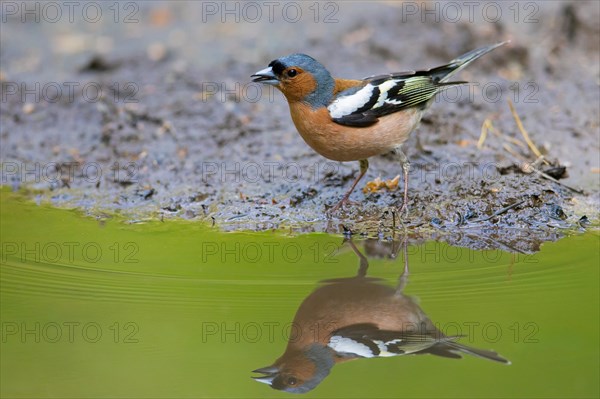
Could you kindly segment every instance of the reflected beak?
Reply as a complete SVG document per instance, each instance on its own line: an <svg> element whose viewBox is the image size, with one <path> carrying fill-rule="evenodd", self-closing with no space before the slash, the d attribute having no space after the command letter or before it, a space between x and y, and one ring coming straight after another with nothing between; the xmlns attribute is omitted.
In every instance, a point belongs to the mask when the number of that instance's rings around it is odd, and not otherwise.
<svg viewBox="0 0 600 399"><path fill-rule="evenodd" d="M270 385L271 385L276 376L276 374L273 375L260 377L251 377L256 381Z"/></svg>
<svg viewBox="0 0 600 399"><path fill-rule="evenodd" d="M255 377L251 377L256 381L270 385L271 385L274 379L276 378L279 371L277 367L273 366L268 366L266 367L254 370L253 369L253 373L260 373L265 375L263 376Z"/></svg>
<svg viewBox="0 0 600 399"><path fill-rule="evenodd" d="M257 72L250 77L254 78L252 82L258 82L273 85L277 85L279 82L276 77L272 70L272 66L264 69Z"/></svg>

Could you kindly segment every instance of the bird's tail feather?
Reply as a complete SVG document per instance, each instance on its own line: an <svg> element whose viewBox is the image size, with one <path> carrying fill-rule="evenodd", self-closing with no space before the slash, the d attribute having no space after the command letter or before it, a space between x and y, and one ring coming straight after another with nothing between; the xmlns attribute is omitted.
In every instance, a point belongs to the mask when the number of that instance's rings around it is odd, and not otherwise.
<svg viewBox="0 0 600 399"><path fill-rule="evenodd" d="M450 347L448 349L455 352L457 351L478 357L498 362L509 365L511 362L504 358L494 351L475 348L464 345L454 341L448 341L444 342L444 346Z"/></svg>
<svg viewBox="0 0 600 399"><path fill-rule="evenodd" d="M454 59L447 64L442 66L431 69L429 73L437 82L444 82L464 68L476 59L509 42L509 41L499 43L479 48L466 53Z"/></svg>

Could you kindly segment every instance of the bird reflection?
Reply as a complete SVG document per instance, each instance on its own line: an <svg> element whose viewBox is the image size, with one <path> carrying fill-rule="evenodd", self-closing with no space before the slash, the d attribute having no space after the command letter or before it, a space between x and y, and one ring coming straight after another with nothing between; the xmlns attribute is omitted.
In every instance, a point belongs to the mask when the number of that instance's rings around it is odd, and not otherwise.
<svg viewBox="0 0 600 399"><path fill-rule="evenodd" d="M330 372L335 364L357 359L419 354L429 354L449 358L458 359L467 354L505 364L511 363L493 351L473 348L456 342L459 336L447 336L437 329L415 300L403 293L409 274L408 265L407 246L391 242L391 252L386 254L387 246L374 240L365 242L365 251L372 257L387 256L394 259L400 248L404 248L404 269L395 287L382 284L382 280L367 277L368 261L351 240L347 242L361 262L356 277L327 280L303 301L294 318L292 333L284 354L271 365L253 371L262 375L253 379L270 385L274 389L295 393L305 393L317 387Z"/></svg>

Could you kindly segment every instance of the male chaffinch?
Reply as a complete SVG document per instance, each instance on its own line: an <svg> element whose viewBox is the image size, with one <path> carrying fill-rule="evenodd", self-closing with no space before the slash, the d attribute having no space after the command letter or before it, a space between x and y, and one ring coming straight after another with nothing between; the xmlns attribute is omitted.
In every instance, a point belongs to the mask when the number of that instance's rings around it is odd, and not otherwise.
<svg viewBox="0 0 600 399"><path fill-rule="evenodd" d="M427 354L456 359L462 358L461 354L467 354L506 364L511 363L493 351L474 348L455 342L460 336L447 336L438 330L414 299L403 294L408 275L407 250L404 251L405 267L395 288L382 284L380 279L366 277L368 260L350 240L350 245L360 260L360 267L356 277L328 280L308 296L301 304L294 318L292 332L285 353L271 365L252 371L264 375L253 378L276 389L294 393L305 393L315 388L328 375L335 364L361 358L370 358L417 354Z"/></svg>
<svg viewBox="0 0 600 399"><path fill-rule="evenodd" d="M507 42L503 42L473 50L451 61L446 65L423 71L396 73L368 77L361 80L341 79L333 78L326 68L312 57L304 54L294 54L274 60L266 68L255 73L253 81L275 86L283 93L288 102L292 119L298 131L307 144L324 157L336 161L360 161L360 173L341 201L329 211L334 212L345 204L358 183L367 171L369 157L393 151L400 161L404 177L404 199L399 214L407 211L409 160L402 150L402 145L420 122L423 112L432 102L433 97L448 87L464 84L468 82L448 82L449 78L476 59Z"/></svg>

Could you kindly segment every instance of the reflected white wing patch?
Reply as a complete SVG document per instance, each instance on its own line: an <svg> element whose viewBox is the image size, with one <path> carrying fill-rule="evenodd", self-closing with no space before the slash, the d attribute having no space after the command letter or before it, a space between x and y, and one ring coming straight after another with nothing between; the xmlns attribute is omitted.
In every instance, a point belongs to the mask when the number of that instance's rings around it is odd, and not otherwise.
<svg viewBox="0 0 600 399"><path fill-rule="evenodd" d="M362 343L358 342L353 339L345 337L339 336L332 336L328 344L330 348L337 352L344 353L354 354L358 356L367 358L371 358L376 356L370 348L366 345Z"/></svg>

